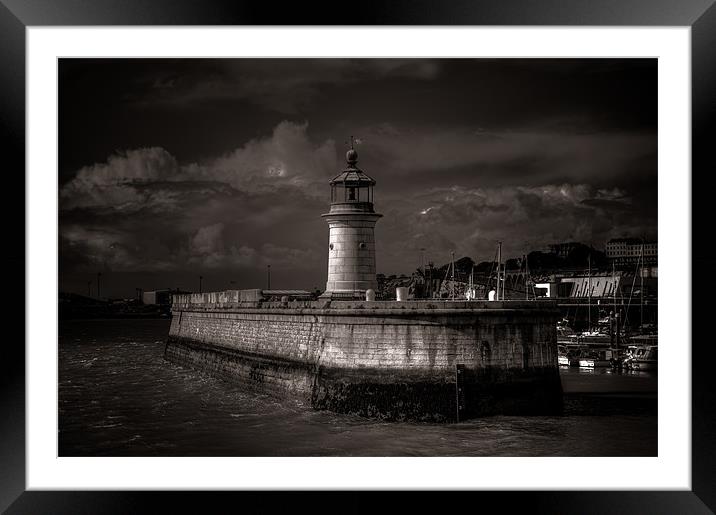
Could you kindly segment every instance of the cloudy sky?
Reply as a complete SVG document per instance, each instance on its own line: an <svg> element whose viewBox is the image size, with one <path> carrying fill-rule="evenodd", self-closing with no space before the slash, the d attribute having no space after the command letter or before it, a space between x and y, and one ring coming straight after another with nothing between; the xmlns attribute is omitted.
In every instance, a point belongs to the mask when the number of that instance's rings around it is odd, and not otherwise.
<svg viewBox="0 0 716 515"><path fill-rule="evenodd" d="M82 293L101 271L103 296L133 296L136 288L198 288L198 275L204 276L204 290L265 287L267 264L271 265L272 288L325 288L328 229L320 214L329 210L329 180L343 169L349 136L358 136L359 167L376 180L375 208L384 215L376 227L378 273L409 273L420 264L420 248L436 265L467 254L477 261L492 259L497 241L502 239L504 255L515 256L560 241L581 241L601 248L610 237L657 235L657 64L655 59L449 59L366 59L60 60L59 187L60 289Z"/></svg>

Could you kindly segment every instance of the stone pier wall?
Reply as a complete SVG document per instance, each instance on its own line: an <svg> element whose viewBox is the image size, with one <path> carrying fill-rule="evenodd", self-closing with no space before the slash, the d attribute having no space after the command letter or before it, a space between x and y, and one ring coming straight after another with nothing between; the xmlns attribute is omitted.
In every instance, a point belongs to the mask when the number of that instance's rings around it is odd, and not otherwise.
<svg viewBox="0 0 716 515"><path fill-rule="evenodd" d="M175 296L166 358L247 384L276 391L290 391L306 399L316 408L394 419L443 420L495 413L557 413L561 407L561 387L558 373L555 323L559 312L551 301L459 302L352 302L344 301L272 303L241 300L240 296L208 294Z"/></svg>

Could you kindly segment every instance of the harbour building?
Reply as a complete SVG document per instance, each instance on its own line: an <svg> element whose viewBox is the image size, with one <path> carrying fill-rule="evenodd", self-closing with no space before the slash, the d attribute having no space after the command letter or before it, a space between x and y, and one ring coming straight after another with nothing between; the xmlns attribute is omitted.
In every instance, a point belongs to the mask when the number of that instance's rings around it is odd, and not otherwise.
<svg viewBox="0 0 716 515"><path fill-rule="evenodd" d="M656 266L658 263L658 245L656 241L648 241L637 238L619 238L609 240L606 245L606 254L611 263L617 267L621 267L633 265L650 266Z"/></svg>

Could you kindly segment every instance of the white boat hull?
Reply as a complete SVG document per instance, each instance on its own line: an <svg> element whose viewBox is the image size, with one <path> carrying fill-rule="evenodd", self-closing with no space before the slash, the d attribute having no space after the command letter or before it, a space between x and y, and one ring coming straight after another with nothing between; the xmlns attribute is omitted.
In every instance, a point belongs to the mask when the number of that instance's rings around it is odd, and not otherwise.
<svg viewBox="0 0 716 515"><path fill-rule="evenodd" d="M605 360L583 359L579 359L579 368L591 368L608 367L613 364L609 361Z"/></svg>

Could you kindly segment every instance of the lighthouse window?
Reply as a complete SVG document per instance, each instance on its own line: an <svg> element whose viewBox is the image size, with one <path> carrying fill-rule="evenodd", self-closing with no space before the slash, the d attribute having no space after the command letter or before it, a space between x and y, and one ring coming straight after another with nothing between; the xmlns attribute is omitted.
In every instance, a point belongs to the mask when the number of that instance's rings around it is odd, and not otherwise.
<svg viewBox="0 0 716 515"><path fill-rule="evenodd" d="M366 247L366 243L364 242L360 242L359 245L359 249L365 249Z"/></svg>
<svg viewBox="0 0 716 515"><path fill-rule="evenodd" d="M351 187L348 190L348 200L356 200L355 195L355 188Z"/></svg>
<svg viewBox="0 0 716 515"><path fill-rule="evenodd" d="M334 244L332 243L329 244L329 249L332 250L334 249Z"/></svg>

